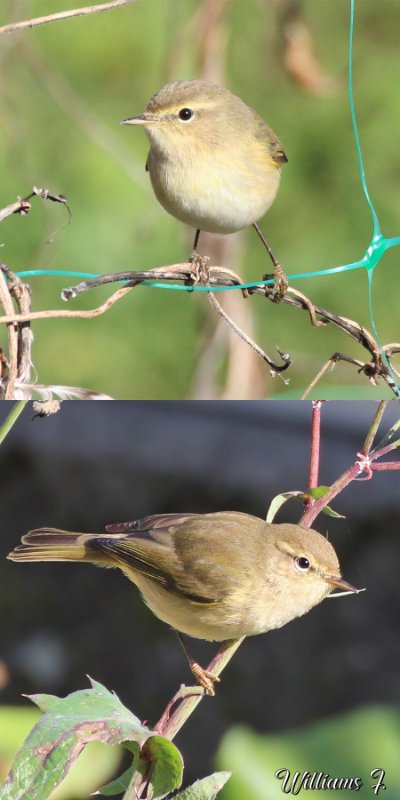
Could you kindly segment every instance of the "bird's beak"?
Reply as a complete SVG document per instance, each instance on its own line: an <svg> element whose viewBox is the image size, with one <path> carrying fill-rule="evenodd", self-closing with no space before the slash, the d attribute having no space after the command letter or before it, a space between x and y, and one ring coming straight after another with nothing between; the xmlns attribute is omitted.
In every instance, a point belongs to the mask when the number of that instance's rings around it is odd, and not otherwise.
<svg viewBox="0 0 400 800"><path fill-rule="evenodd" d="M324 576L325 581L332 586L336 588L339 588L345 591L349 592L358 593L362 590L356 588L342 578L337 576Z"/></svg>
<svg viewBox="0 0 400 800"><path fill-rule="evenodd" d="M132 125L149 125L154 124L159 122L159 118L158 116L146 112L136 117L130 118L123 120L120 124L125 125L123 124Z"/></svg>

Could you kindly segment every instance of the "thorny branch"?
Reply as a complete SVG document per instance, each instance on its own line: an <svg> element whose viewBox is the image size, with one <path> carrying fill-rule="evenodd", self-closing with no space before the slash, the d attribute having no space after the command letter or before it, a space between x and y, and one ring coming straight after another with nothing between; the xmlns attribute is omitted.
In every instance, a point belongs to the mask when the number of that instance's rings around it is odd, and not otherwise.
<svg viewBox="0 0 400 800"><path fill-rule="evenodd" d="M274 282L260 284L247 288L243 284L241 276L226 267L209 266L209 259L197 255L188 261L142 271L127 271L99 276L63 290L61 297L67 301L86 291L99 286L119 282L125 283L97 308L86 310L55 309L31 312L30 288L23 283L0 262L0 301L4 314L0 319L0 324L7 324L9 360L2 354L0 360L0 391L6 399L13 399L16 383L30 384L32 333L29 326L33 320L58 318L91 319L101 315L135 287L145 282L180 282L190 292L195 285L205 287L212 307L240 338L247 343L268 366L272 376L278 375L287 383L283 374L292 364L291 356L277 348L282 363L277 363L227 314L218 301L213 288L239 286L244 299L256 294L272 302L278 302ZM288 286L284 295L278 300L296 308L307 311L313 326L334 325L359 344L369 353L369 360L356 359L343 353L335 352L313 380L303 395L303 399L317 383L323 375L339 361L343 360L355 366L376 386L380 377L398 397L399 390L394 376L399 374L390 363L392 356L400 352L400 343L390 343L381 348L371 333L357 322L317 306L304 294ZM67 210L70 222L71 212L64 195L51 193L48 189L34 187L30 193L0 210L0 222L13 214L26 215L30 211L32 197L39 197L44 200L63 204ZM264 282L270 276L263 276Z"/></svg>
<svg viewBox="0 0 400 800"><path fill-rule="evenodd" d="M34 186L31 193L22 198L18 197L16 201L12 203L0 210L0 222L13 214L17 214L24 216L28 214L31 209L31 199L36 196L42 199L63 204L66 208L70 219L71 219L71 211L67 203L67 198L61 194L56 195L45 189Z"/></svg>
<svg viewBox="0 0 400 800"><path fill-rule="evenodd" d="M16 384L29 382L32 362L31 357L31 348L33 337L29 321L25 320L19 324L14 321L9 321L7 325L8 341L8 360L1 350L0 397L5 400L16 399L21 399L21 395L16 388ZM0 304L8 316L12 318L15 316L14 309L14 304L20 316L29 316L31 305L30 291L0 260Z"/></svg>
<svg viewBox="0 0 400 800"><path fill-rule="evenodd" d="M195 284L204 285L209 290L209 295L215 310L221 315L221 309L211 290L212 287L231 286L241 286L242 281L239 275L224 267L214 266L202 271L190 261L142 271L127 271L100 276L63 290L61 297L67 301L84 292L99 286L123 281L124 285L99 306L93 309L72 311L60 309L33 312L29 311L14 313L9 307L5 308L6 314L0 318L0 324L28 323L33 320L57 318L91 319L104 313L121 298L137 286L146 281L181 282L190 291ZM318 326L333 324L367 351L370 356L368 360L356 359L341 353L335 353L313 381L306 393L312 388L324 373L339 360L343 360L356 366L369 380L375 386L380 378L387 384L394 394L398 397L398 388L383 358L382 353L376 340L366 328L355 321L313 304L308 297L289 286L282 302L308 313L312 324ZM272 375L276 375L289 367L291 362L289 355L280 351L283 363L278 365L231 320L223 312L222 317L255 351L269 366ZM274 286L260 284L248 289L242 288L243 297L258 295L272 302L276 301ZM390 343L382 348L389 363L392 356L400 352L400 343Z"/></svg>
<svg viewBox="0 0 400 800"><path fill-rule="evenodd" d="M31 373L33 368L32 355L33 334L30 324L31 319L37 318L38 313L41 318L48 313L54 317L54 312L31 312L31 296L30 287L24 283L0 261L0 306L7 312L0 320L7 325L8 341L8 358L0 348L0 399L22 399L27 400L35 396L39 397L43 401L50 401L54 396L62 399L113 399L107 395L93 392L81 387L58 385L46 385L31 381ZM102 313L128 291L128 287L122 287L109 298L100 309L87 313L92 317ZM76 316L75 312L59 311L58 315Z"/></svg>
<svg viewBox="0 0 400 800"><path fill-rule="evenodd" d="M5 264L0 261L0 305L5 313L1 320L7 325L8 357L0 348L0 399L30 399L35 396L39 398L40 415L54 412L53 398L68 399L113 399L108 395L92 392L86 388L61 385L45 385L31 380L32 362L31 354L33 335L30 324L31 320L36 318L36 313L31 311L31 293L29 285L23 283ZM71 213L64 195L51 193L48 189L34 187L30 193L0 210L0 222L15 214L23 216L29 213L32 207L31 201L34 196L45 200L60 203L66 207L70 221ZM96 316L106 310L127 291L126 287L122 287L98 309L88 313L90 317ZM57 316L76 316L75 312L60 311ZM54 318L54 312L39 312L39 318L50 316Z"/></svg>
<svg viewBox="0 0 400 800"><path fill-rule="evenodd" d="M0 349L0 399L28 399L36 395L44 401L51 399L54 395L63 399L111 399L108 395L96 394L80 387L56 386L48 386L31 381L31 373L33 365L31 353L33 338L30 322L36 315L31 309L31 291L29 285L23 283L4 263L0 261L0 305L5 313L1 320L7 326L8 356ZM26 215L31 209L31 199L35 197L54 202L63 204L67 210L70 221L71 213L64 195L51 193L48 189L34 187L29 194L0 210L0 222L13 214ZM124 293L124 287L103 304L107 308ZM71 312L66 313L71 317Z"/></svg>
<svg viewBox="0 0 400 800"><path fill-rule="evenodd" d="M301 310L307 311L314 326L333 324L367 351L371 357L367 360L356 359L338 352L333 354L306 392L307 394L329 367L342 360L357 366L359 372L363 372L372 384L376 385L380 378L385 381L394 394L398 397L398 388L385 362L380 348L376 340L368 330L357 322L316 305L305 295L289 286L282 302ZM243 282L239 276L226 268L217 266L207 267L206 275L200 273L190 261L163 267L159 267L144 271L129 271L105 275L81 283L62 292L62 299L69 300L81 293L98 286L119 281L126 281L128 286L132 288L146 281L182 282L189 290L195 283L202 283L207 287L241 285ZM255 287L242 290L244 297L259 295L272 302L276 302L276 295L273 285L260 284ZM400 343L390 343L381 348L389 362L392 356L400 352ZM291 362L288 355L280 353L286 366L270 365L272 375L288 367ZM254 349L264 360L268 360L263 352L257 345ZM220 313L214 302L214 308ZM393 373L398 374L391 366ZM247 342L252 346L252 341Z"/></svg>

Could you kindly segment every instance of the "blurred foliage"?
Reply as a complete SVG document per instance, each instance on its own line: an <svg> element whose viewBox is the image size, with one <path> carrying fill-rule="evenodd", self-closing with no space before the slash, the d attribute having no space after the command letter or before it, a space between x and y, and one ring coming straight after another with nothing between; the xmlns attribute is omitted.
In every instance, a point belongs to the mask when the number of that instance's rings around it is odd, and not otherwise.
<svg viewBox="0 0 400 800"><path fill-rule="evenodd" d="M94 273L146 268L185 260L191 251L192 232L164 212L153 196L144 168L147 146L143 130L119 128L119 121L142 111L152 93L168 80L201 76L200 62L205 45L198 21L204 4L198 0L140 0L118 11L67 21L8 35L0 40L2 128L0 158L2 178L1 207L38 185L67 195L73 214L71 225L59 230L67 221L65 209L37 200L28 218L11 217L1 225L2 258L11 269L38 268L71 269ZM305 0L299 5L321 68L337 85L332 93L308 93L284 69L282 16L287 0L228 0L221 23L222 43L217 55L225 71L225 84L258 110L280 135L289 156L278 198L261 225L289 274L331 266L358 259L369 243L372 231L369 213L361 191L350 120L347 87L349 3ZM80 385L121 398L190 398L200 351L210 334L209 317L212 313L204 296L139 287L102 317L92 321L61 320L36 323L33 357L41 382ZM398 38L400 15L399 0L356 0L354 63L354 90L367 176L385 234L398 235L398 191L400 164L397 145L400 116ZM359 357L361 350L333 329L312 329L306 314L254 298L250 302L255 318L257 340L270 352L276 343L294 357L290 388L266 376L264 392L289 397L301 392L332 352L340 350ZM295 283L318 303L369 326L366 273L360 271L334 277L305 280ZM396 284L397 252L390 252L379 266L374 277L374 308L382 342L397 340L398 293L389 289ZM318 394L352 397L376 395L354 369L342 364L325 381ZM64 0L2 0L0 23L63 10L72 5ZM252 281L271 269L253 231L244 232L239 263L226 263ZM60 289L75 282L73 278L31 278L35 309L60 307ZM101 289L73 301L68 307L95 307L110 291ZM224 379L224 360L218 378ZM56 228L53 242L46 241Z"/></svg>
<svg viewBox="0 0 400 800"><path fill-rule="evenodd" d="M291 772L284 792L289 795L289 787L297 772L322 773L334 778L359 777L362 781L362 787L357 795L361 797L384 796L386 800L397 800L400 792L400 768L398 754L400 726L400 710L379 706L354 711L345 715L320 722L308 728L280 735L258 735L245 728L234 727L224 736L217 758L218 767L222 769L234 765L233 775L220 796L225 800L280 800L283 796L282 781L275 777L276 772L282 770ZM369 775L374 769L382 769L386 772L383 781L387 790L372 791L373 784L378 782L379 775ZM327 795L327 790L313 789L312 796L317 800ZM350 790L346 790L346 797L350 795Z"/></svg>
<svg viewBox="0 0 400 800"><path fill-rule="evenodd" d="M88 744L73 765L67 776L57 790L51 794L51 800L85 800L103 782L107 781L120 765L122 753L122 748L115 746L111 747L100 742L93 742ZM15 755L32 728L38 721L41 715L37 709L25 707L0 706L0 782L4 781L11 766Z"/></svg>

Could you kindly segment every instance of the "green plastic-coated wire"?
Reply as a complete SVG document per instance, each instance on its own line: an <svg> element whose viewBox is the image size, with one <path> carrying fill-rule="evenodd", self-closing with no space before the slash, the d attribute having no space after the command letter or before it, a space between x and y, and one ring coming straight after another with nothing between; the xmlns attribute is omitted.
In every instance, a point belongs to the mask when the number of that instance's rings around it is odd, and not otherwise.
<svg viewBox="0 0 400 800"><path fill-rule="evenodd" d="M374 231L373 232L373 241L379 239L382 234L377 214L370 196L367 185L360 142L356 117L353 88L353 52L354 30L354 17L355 11L354 4L354 0L351 0L350 11L350 25L349 48L349 92L350 110L358 162L360 175L363 191L370 209L373 220Z"/></svg>
<svg viewBox="0 0 400 800"><path fill-rule="evenodd" d="M70 270L59 270L34 269L30 270L26 270L15 272L16 275L20 278L34 277L41 276L52 276L71 277L88 279L92 279L100 276L93 273L78 272Z"/></svg>

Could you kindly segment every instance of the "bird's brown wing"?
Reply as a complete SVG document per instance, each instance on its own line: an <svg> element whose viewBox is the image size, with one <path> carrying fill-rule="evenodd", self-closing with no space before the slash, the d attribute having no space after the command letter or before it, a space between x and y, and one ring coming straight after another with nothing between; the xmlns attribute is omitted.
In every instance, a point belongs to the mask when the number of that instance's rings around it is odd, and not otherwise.
<svg viewBox="0 0 400 800"><path fill-rule="evenodd" d="M112 536L103 536L89 540L87 544L89 550L100 550L109 555L116 564L128 574L127 566L139 572L146 577L154 581L173 594L184 596L193 601L204 604L216 602L215 600L204 595L190 592L190 587L185 585L183 564L176 552L174 538L175 531L191 518L199 515L191 513L185 514L170 513L170 514L151 515L138 520L111 524L106 527L107 532Z"/></svg>
<svg viewBox="0 0 400 800"><path fill-rule="evenodd" d="M257 117L255 132L256 138L266 146L269 155L276 164L279 165L289 162L282 144L273 130L260 117Z"/></svg>
<svg viewBox="0 0 400 800"><path fill-rule="evenodd" d="M170 525L178 525L190 517L197 516L197 514L188 512L189 513L174 513L150 515L136 520L118 523L112 523L106 526L106 531L112 534L116 534L133 532L136 533L159 529L169 531Z"/></svg>

